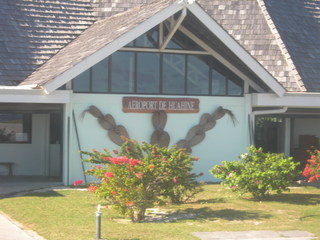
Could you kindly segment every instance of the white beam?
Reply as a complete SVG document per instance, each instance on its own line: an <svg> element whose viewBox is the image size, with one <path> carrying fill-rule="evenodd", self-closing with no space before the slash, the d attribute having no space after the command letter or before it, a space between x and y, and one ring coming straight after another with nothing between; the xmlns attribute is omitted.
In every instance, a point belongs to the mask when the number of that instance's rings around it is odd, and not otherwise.
<svg viewBox="0 0 320 240"><path fill-rule="evenodd" d="M183 8L181 15L180 15L178 20L175 22L173 27L171 28L169 33L167 37L161 46L160 49L161 50L165 49L175 33L176 33L177 30L185 18L187 14L187 12L186 8Z"/></svg>
<svg viewBox="0 0 320 240"><path fill-rule="evenodd" d="M58 103L62 104L71 102L70 101L70 96L72 91L61 90L57 90L53 92L49 95L44 95L42 90L39 89L35 90L24 90L10 89L12 90L6 89L0 89L0 102L5 103L54 103L52 104Z"/></svg>
<svg viewBox="0 0 320 240"><path fill-rule="evenodd" d="M252 94L252 106L255 107L291 107L320 108L320 93L286 93L284 96L280 97L275 94L262 93L254 93L256 94Z"/></svg>
<svg viewBox="0 0 320 240"><path fill-rule="evenodd" d="M217 52L205 43L199 38L192 33L187 29L185 27L181 26L179 29L180 31L191 39L195 42L202 48L207 51L207 53L211 55L224 65L239 77L245 81L249 83L249 85L257 91L260 92L266 92L262 88L248 77L238 69Z"/></svg>

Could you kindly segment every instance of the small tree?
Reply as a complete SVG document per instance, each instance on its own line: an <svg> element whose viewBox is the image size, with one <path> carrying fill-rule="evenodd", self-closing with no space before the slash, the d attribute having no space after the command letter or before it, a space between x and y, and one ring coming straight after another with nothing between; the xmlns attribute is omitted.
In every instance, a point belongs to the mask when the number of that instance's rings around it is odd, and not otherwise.
<svg viewBox="0 0 320 240"><path fill-rule="evenodd" d="M144 220L146 209L152 207L156 204L165 204L168 198L173 202L179 203L187 199L200 190L200 186L196 181L197 174L191 173L193 164L195 158L191 156L182 149L173 148L160 148L156 145L148 144L144 142L141 145L133 140L126 139L119 151L113 151L114 156L106 149L102 152L94 151L81 153L88 155L88 159L82 160L95 164L92 169L86 171L86 174L95 176L100 181L90 184L88 189L93 192L98 196L107 200L110 205L111 205L122 214L130 217L133 222Z"/></svg>
<svg viewBox="0 0 320 240"><path fill-rule="evenodd" d="M296 169L298 164L293 161L291 157L285 158L283 154L269 153L264 153L261 148L257 149L253 146L249 146L249 153L240 154L240 161L222 162L222 165L217 165L209 172L216 177L224 180L223 184L230 186L231 190L243 194L248 192L252 194L254 198L262 198L274 191L281 194L284 191L289 191L289 187L298 173Z"/></svg>

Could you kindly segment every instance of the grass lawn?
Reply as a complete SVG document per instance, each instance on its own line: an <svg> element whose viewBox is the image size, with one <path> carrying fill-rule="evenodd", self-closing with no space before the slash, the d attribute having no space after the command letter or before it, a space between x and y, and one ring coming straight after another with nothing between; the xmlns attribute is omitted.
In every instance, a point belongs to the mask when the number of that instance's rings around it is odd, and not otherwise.
<svg viewBox="0 0 320 240"><path fill-rule="evenodd" d="M298 230L307 231L320 238L320 188L306 187L292 188L291 192L272 196L263 201L254 201L249 197L242 199L219 185L213 184L204 186L205 191L199 193L193 201L187 204L165 206L160 209L170 212L167 216L170 222L131 223L115 213L112 209L103 209L102 220L102 238L107 239L135 239L144 240L148 239L177 240L199 239L192 235L192 232L225 231L260 230ZM66 190L60 190L41 193L33 193L28 195L0 200L0 211L10 216L47 239L57 240L61 239L68 240L95 239L95 214L98 203L104 204L91 193L86 191Z"/></svg>

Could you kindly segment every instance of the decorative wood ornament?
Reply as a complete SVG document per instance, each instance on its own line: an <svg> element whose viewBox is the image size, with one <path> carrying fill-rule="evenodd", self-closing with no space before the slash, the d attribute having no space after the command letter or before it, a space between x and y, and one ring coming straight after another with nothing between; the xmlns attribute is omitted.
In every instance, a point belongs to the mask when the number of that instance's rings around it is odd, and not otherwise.
<svg viewBox="0 0 320 240"><path fill-rule="evenodd" d="M204 140L205 136L205 132L210 130L214 128L216 124L216 121L220 119L225 116L225 114L229 115L234 125L235 125L237 121L234 115L231 111L220 106L211 114L206 113L202 115L200 119L199 124L191 128L188 132L185 138L185 139L178 141L176 145L178 149L179 148L185 148L187 152L191 153L192 151L192 147L200 143Z"/></svg>
<svg viewBox="0 0 320 240"><path fill-rule="evenodd" d="M152 123L155 130L152 134L151 137L150 143L152 144L156 144L160 147L167 147L169 146L170 138L169 134L165 131L164 130L167 120L167 113L164 111L154 111L152 115Z"/></svg>
<svg viewBox="0 0 320 240"><path fill-rule="evenodd" d="M84 110L82 114L83 118L86 113L89 113L98 119L99 125L104 129L108 131L108 135L111 141L117 145L120 146L122 145L124 141L122 138L123 137L129 138L129 135L125 127L121 125L117 125L112 115L108 114L104 115L102 113L98 108L94 106L90 106L88 110Z"/></svg>
<svg viewBox="0 0 320 240"><path fill-rule="evenodd" d="M205 138L205 132L213 129L216 125L216 121L222 118L227 114L231 119L234 125L237 123L237 119L231 111L220 106L211 114L207 113L203 114L200 119L198 124L191 128L186 135L185 139L179 140L176 144L176 148L185 148L188 153L192 153L192 147L202 142ZM100 126L104 129L108 131L108 135L111 141L120 146L124 143L122 136L129 138L129 135L125 127L121 125L117 125L112 115L108 114L104 115L102 113L98 108L94 106L90 106L87 110L83 111L82 116L83 116L87 113L89 113L98 119ZM159 147L168 147L170 142L170 137L168 133L164 130L167 120L167 113L164 111L155 111L152 115L152 123L155 130L153 132L151 136L150 143L153 144L158 144Z"/></svg>

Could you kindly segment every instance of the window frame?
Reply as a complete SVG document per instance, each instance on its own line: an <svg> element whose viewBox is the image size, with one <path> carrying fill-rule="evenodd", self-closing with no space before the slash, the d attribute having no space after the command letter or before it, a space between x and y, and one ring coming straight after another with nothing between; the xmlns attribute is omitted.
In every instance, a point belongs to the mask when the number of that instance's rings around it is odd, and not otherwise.
<svg viewBox="0 0 320 240"><path fill-rule="evenodd" d="M0 111L0 116L1 114L10 115L10 114L15 115L19 114L23 115L22 118L22 126L23 132L21 133L27 133L28 135L28 140L24 141L2 141L0 138L0 144L32 144L32 113L19 112L13 111ZM1 126L3 122L1 120L0 122L0 129L6 129L1 127ZM28 130L25 130L26 129ZM9 132L10 134L10 131Z"/></svg>

